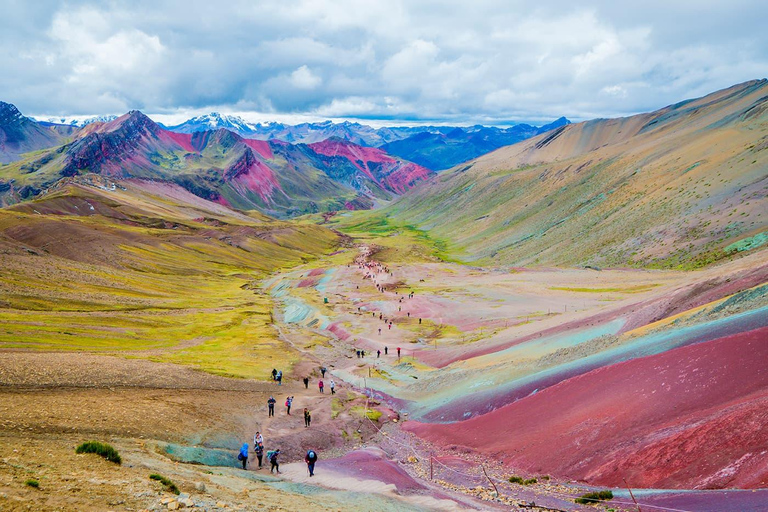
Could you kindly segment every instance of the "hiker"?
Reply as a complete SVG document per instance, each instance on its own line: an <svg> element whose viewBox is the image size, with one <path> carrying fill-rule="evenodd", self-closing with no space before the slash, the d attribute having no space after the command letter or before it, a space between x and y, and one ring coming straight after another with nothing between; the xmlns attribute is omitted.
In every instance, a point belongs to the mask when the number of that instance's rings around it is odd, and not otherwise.
<svg viewBox="0 0 768 512"><path fill-rule="evenodd" d="M407 312L407 317L410 317L410 312Z"/></svg>
<svg viewBox="0 0 768 512"><path fill-rule="evenodd" d="M422 320L420 317L419 319L419 323L421 326L422 322Z"/></svg>
<svg viewBox="0 0 768 512"><path fill-rule="evenodd" d="M321 373L323 378L325 377L325 374L327 370L327 368L323 366L323 367L320 368Z"/></svg>
<svg viewBox="0 0 768 512"><path fill-rule="evenodd" d="M360 358L361 351L360 350L356 350L357 359L358 358Z"/></svg>
<svg viewBox="0 0 768 512"><path fill-rule="evenodd" d="M277 370L273 368L272 372L272 377L273 381L276 381L277 379Z"/></svg>
<svg viewBox="0 0 768 512"><path fill-rule="evenodd" d="M278 385L280 385L281 387L282 375L283 375L281 370L277 372L276 378Z"/></svg>
<svg viewBox="0 0 768 512"><path fill-rule="evenodd" d="M308 389L309 379L308 377L304 377L303 380L304 385L305 383L305 389Z"/></svg>
<svg viewBox="0 0 768 512"><path fill-rule="evenodd" d="M254 448L256 448L259 444L263 444L263 437L258 430L254 436Z"/></svg>
<svg viewBox="0 0 768 512"><path fill-rule="evenodd" d="M305 461L307 464L310 477L314 476L314 467L316 462L318 458L316 452L310 448L307 453L305 457Z"/></svg>
<svg viewBox="0 0 768 512"><path fill-rule="evenodd" d="M267 456L269 461L270 461L271 467L270 473L273 473L276 469L278 474L280 474L279 467L278 457L280 453L280 449L275 450L267 452Z"/></svg>
<svg viewBox="0 0 768 512"><path fill-rule="evenodd" d="M293 397L287 397L286 400L285 405L287 409L287 414L290 415L290 410L292 405Z"/></svg>
<svg viewBox="0 0 768 512"><path fill-rule="evenodd" d="M363 350L361 350L361 357L364 358L365 356L365 351Z"/></svg>
<svg viewBox="0 0 768 512"><path fill-rule="evenodd" d="M400 358L400 354L401 350L400 347L397 347L397 352L398 358Z"/></svg>
<svg viewBox="0 0 768 512"><path fill-rule="evenodd" d="M378 334L381 335L381 333L382 329L380 327L378 330Z"/></svg>
<svg viewBox="0 0 768 512"><path fill-rule="evenodd" d="M388 348L389 347L385 346L384 351L385 355L389 354L388 353Z"/></svg>
<svg viewBox="0 0 768 512"><path fill-rule="evenodd" d="M330 384L331 393L332 395L335 394L335 387L336 387L335 383L333 379L331 379Z"/></svg>
<svg viewBox="0 0 768 512"><path fill-rule="evenodd" d="M268 410L269 412L268 416L273 418L274 414L274 409L276 401L271 395L268 401Z"/></svg>
<svg viewBox="0 0 768 512"><path fill-rule="evenodd" d="M263 447L263 443L260 443L255 446L254 451L258 461L258 469L260 470L262 467L263 455L264 451Z"/></svg>
<svg viewBox="0 0 768 512"><path fill-rule="evenodd" d="M388 329L391 330L392 326L392 325L391 321L388 325Z"/></svg>
<svg viewBox="0 0 768 512"><path fill-rule="evenodd" d="M241 448L239 453L237 457L242 463L242 466L245 471L247 463L248 457L248 444L244 443Z"/></svg>
<svg viewBox="0 0 768 512"><path fill-rule="evenodd" d="M320 380L318 384L320 393L324 393L324 384L322 380Z"/></svg>
<svg viewBox="0 0 768 512"><path fill-rule="evenodd" d="M381 350L377 350L377 358L380 358Z"/></svg>
<svg viewBox="0 0 768 512"><path fill-rule="evenodd" d="M305 428L307 428L310 426L311 422L311 415L307 408L304 408L304 414Z"/></svg>

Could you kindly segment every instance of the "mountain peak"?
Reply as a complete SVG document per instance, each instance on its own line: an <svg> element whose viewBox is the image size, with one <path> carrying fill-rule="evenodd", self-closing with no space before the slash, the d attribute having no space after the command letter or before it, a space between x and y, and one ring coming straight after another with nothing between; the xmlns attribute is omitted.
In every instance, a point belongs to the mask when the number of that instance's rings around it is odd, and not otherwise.
<svg viewBox="0 0 768 512"><path fill-rule="evenodd" d="M14 122L20 122L25 118L15 105L8 103L0 101L0 125L8 124Z"/></svg>

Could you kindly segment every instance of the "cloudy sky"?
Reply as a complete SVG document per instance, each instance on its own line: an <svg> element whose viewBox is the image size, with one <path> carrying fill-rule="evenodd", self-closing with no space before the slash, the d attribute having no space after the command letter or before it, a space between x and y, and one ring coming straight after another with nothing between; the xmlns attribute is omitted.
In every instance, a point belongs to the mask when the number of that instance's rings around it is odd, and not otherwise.
<svg viewBox="0 0 768 512"><path fill-rule="evenodd" d="M564 115L573 120L622 115L651 110L738 83L768 76L768 3L764 0L694 1L662 0L614 1L419 0L193 1L90 1L0 0L0 100L14 103L26 114L35 116L117 114L136 108L167 122L212 110L240 114L252 121L276 120L292 122L321 119L358 119L388 123L428 122L503 124L516 121L547 122Z"/></svg>

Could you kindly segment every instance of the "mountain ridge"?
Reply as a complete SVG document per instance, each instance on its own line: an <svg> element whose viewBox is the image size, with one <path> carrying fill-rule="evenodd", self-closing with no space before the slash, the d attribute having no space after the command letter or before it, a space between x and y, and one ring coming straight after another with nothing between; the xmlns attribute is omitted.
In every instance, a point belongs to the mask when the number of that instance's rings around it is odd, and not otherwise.
<svg viewBox="0 0 768 512"><path fill-rule="evenodd" d="M431 175L433 171L370 148L331 154L319 150L327 145L314 146L247 139L225 128L186 134L167 130L139 111L134 110L111 121L91 123L75 132L73 139L48 139L43 145L65 144L47 148L40 154L30 154L0 170L0 200L7 204L32 197L60 179L87 173L94 173L117 179L138 178L173 181L203 198L242 209L256 209L279 217L346 208L369 208L379 201L388 201ZM22 116L24 124L34 130L46 130L37 123Z"/></svg>
<svg viewBox="0 0 768 512"><path fill-rule="evenodd" d="M419 189L405 195L381 213L396 222L407 222L446 242L468 260L491 264L532 265L646 266L664 268L697 268L728 257L743 247L760 247L768 225L764 213L768 208L765 192L768 168L768 80L755 80L647 113L624 118L588 121L569 125L485 155L444 172Z"/></svg>

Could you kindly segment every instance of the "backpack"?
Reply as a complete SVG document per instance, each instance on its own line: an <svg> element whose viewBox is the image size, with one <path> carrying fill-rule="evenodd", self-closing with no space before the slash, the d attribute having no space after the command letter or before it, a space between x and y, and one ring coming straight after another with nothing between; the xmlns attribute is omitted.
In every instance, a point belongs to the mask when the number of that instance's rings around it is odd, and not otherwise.
<svg viewBox="0 0 768 512"><path fill-rule="evenodd" d="M268 453L268 457L271 463L273 463L276 461L278 453L275 451L273 451Z"/></svg>
<svg viewBox="0 0 768 512"><path fill-rule="evenodd" d="M290 401L288 400L286 400L285 405L287 407L290 405Z"/></svg>
<svg viewBox="0 0 768 512"><path fill-rule="evenodd" d="M308 458L311 462L315 462L317 460L317 456L315 452L313 450L309 450L307 453L307 456Z"/></svg>

